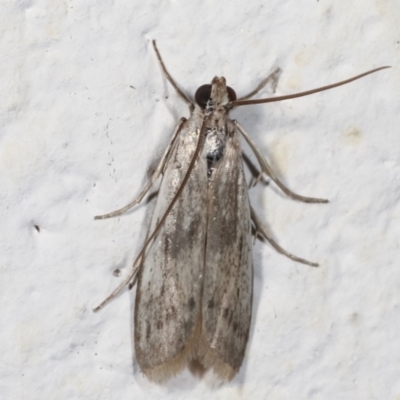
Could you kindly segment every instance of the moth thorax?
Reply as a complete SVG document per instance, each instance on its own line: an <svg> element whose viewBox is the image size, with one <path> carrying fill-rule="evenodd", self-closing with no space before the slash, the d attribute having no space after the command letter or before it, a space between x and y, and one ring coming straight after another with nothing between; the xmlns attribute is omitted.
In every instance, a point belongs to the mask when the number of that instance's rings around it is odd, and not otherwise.
<svg viewBox="0 0 400 400"><path fill-rule="evenodd" d="M207 159L208 167L210 168L216 164L223 156L225 151L225 147L226 135L225 130L220 130L214 128L207 130L207 134L204 147L206 159Z"/></svg>

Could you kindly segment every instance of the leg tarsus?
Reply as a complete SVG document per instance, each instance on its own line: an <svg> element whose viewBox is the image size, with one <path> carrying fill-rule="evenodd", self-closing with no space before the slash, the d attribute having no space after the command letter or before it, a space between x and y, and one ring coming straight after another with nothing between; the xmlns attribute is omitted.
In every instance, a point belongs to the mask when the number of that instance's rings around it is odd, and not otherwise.
<svg viewBox="0 0 400 400"><path fill-rule="evenodd" d="M164 168L166 162L177 137L183 125L186 121L186 118L181 118L181 119L175 131L169 144L160 161L149 182L145 186L140 193L136 199L124 207L113 212L103 215L95 216L94 219L96 220L105 219L113 217L120 215L124 213L135 206L135 205L139 204L153 184L158 178L162 172Z"/></svg>
<svg viewBox="0 0 400 400"><path fill-rule="evenodd" d="M329 201L325 199L315 198L302 196L297 194L293 192L289 189L279 180L266 160L257 148L254 142L250 138L247 133L241 125L235 120L233 121L247 142L254 153L258 161L263 172L267 174L286 195L296 200L302 201L308 203L328 203Z"/></svg>
<svg viewBox="0 0 400 400"><path fill-rule="evenodd" d="M272 238L268 233L262 224L260 220L251 206L250 208L251 214L251 218L254 223L256 232L260 234L280 253L286 256L294 261L311 266L316 267L318 266L318 264L301 258L294 255L285 250L276 242Z"/></svg>
<svg viewBox="0 0 400 400"><path fill-rule="evenodd" d="M139 195L136 199L124 207L122 208L107 214L95 216L94 219L97 220L105 219L121 215L126 212L130 209L134 207L135 205L139 204L148 191L152 185L154 181L152 176L152 179L148 182Z"/></svg>
<svg viewBox="0 0 400 400"><path fill-rule="evenodd" d="M129 284L132 280L136 278L137 272L139 271L142 261L142 257L139 257L134 264L132 268L132 270L129 274L119 286L98 306L92 310L96 312L100 310L114 298L123 290L125 286Z"/></svg>

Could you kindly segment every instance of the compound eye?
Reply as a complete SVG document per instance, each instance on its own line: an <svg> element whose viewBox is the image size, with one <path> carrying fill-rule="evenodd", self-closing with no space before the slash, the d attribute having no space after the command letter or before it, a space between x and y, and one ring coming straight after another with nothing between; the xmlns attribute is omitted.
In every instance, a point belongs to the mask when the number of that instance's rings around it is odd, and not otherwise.
<svg viewBox="0 0 400 400"><path fill-rule="evenodd" d="M232 102L236 100L237 98L235 91L230 87L228 86L227 88L229 100Z"/></svg>
<svg viewBox="0 0 400 400"><path fill-rule="evenodd" d="M201 86L197 89L197 90L195 94L195 100L198 105L202 108L205 109L209 100L211 99L211 90L212 86L210 84L206 84Z"/></svg>

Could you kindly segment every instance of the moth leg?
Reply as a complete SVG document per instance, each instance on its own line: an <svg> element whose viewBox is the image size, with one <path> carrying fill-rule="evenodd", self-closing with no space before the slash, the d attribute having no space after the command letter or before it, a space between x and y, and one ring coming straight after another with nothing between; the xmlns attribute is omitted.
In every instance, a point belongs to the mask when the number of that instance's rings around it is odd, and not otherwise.
<svg viewBox="0 0 400 400"><path fill-rule="evenodd" d="M301 258L294 255L285 250L275 242L266 230L252 207L250 207L251 218L255 226L255 231L263 237L280 253L286 256L294 261L311 266L316 267L318 266L318 264Z"/></svg>
<svg viewBox="0 0 400 400"><path fill-rule="evenodd" d="M265 179L264 173L260 171L253 163L246 154L242 151L242 156L243 160L249 169L252 176L248 186L248 190L255 186L262 181L265 185L269 185L269 181Z"/></svg>
<svg viewBox="0 0 400 400"><path fill-rule="evenodd" d="M279 180L266 160L262 155L257 148L255 144L250 138L242 126L235 120L233 121L247 142L254 153L260 165L262 171L267 174L286 195L296 200L302 201L308 203L328 203L329 201L325 199L315 198L302 196L297 194L293 192L289 189Z"/></svg>
<svg viewBox="0 0 400 400"><path fill-rule="evenodd" d="M255 244L257 239L259 238L263 241L264 240L264 236L259 232L257 227L254 225L252 228L251 232L253 236L253 247Z"/></svg>
<svg viewBox="0 0 400 400"><path fill-rule="evenodd" d="M188 168L175 194L161 218L151 234L147 237L145 242L134 263L131 271L125 280L97 307L93 311L95 312L99 310L120 293L123 289L135 276L139 270L142 264L143 257L145 257L145 253L147 248L150 243L156 236L166 219L180 195L188 180L191 172L200 153L204 143L205 137L201 135L204 127L204 118L199 131L200 135L193 156L190 161ZM183 124L182 119L180 124Z"/></svg>
<svg viewBox="0 0 400 400"><path fill-rule="evenodd" d="M282 72L280 68L278 66L268 77L261 81L259 85L252 91L246 95L242 97L241 97L237 100L246 100L252 97L258 93L260 91L271 81L272 91L274 94L276 89L276 88L281 71Z"/></svg>
<svg viewBox="0 0 400 400"><path fill-rule="evenodd" d="M187 104L188 105L191 112L194 110L194 106L192 102L188 97L178 86L172 78L166 68L158 49L155 40L153 40L152 43L162 70L166 78L174 88L178 94Z"/></svg>
<svg viewBox="0 0 400 400"><path fill-rule="evenodd" d="M136 259L136 260L134 264L130 273L129 274L119 286L106 298L100 305L93 309L94 313L100 310L101 309L120 293L124 288L135 276L140 268L142 261L142 256L141 256Z"/></svg>
<svg viewBox="0 0 400 400"><path fill-rule="evenodd" d="M251 187L255 187L258 183L260 183L263 178L263 174L261 172L255 179L254 178L252 183L251 181Z"/></svg>
<svg viewBox="0 0 400 400"><path fill-rule="evenodd" d="M181 118L180 122L176 128L170 143L167 148L162 157L156 169L152 175L150 180L145 186L140 193L137 198L124 207L113 212L103 215L95 216L94 219L96 220L109 218L120 215L124 213L135 206L135 205L139 204L146 194L151 187L158 178L162 172L169 157L171 150L182 127L185 122L186 122L186 118Z"/></svg>

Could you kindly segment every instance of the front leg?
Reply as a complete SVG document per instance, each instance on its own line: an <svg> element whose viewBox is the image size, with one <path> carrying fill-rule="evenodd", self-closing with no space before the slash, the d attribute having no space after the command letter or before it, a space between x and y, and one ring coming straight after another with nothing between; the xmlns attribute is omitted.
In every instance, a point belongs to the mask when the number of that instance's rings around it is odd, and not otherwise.
<svg viewBox="0 0 400 400"><path fill-rule="evenodd" d="M148 183L145 186L140 193L137 198L124 207L113 212L103 215L95 216L94 219L96 220L109 218L121 215L141 202L144 197L148 191L161 174L163 170L172 148L179 133L182 128L183 124L186 122L186 118L181 118L180 122L174 133L172 138L157 167Z"/></svg>

